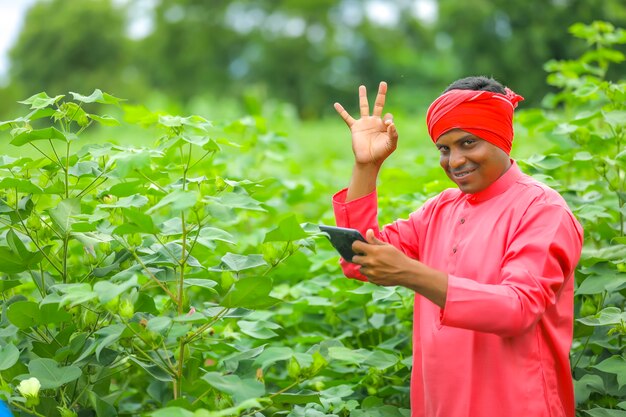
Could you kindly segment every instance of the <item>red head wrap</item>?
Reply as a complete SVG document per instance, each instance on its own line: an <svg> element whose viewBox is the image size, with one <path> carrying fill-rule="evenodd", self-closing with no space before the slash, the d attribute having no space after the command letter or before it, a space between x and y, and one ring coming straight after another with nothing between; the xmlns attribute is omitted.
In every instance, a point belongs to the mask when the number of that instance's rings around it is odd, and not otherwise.
<svg viewBox="0 0 626 417"><path fill-rule="evenodd" d="M455 128L461 129L493 144L510 154L513 138L513 112L517 105L523 98L506 87L506 94L495 93L487 91L453 89L445 93L435 100L430 106L427 113L427 124L429 133L434 143L443 134Z"/></svg>

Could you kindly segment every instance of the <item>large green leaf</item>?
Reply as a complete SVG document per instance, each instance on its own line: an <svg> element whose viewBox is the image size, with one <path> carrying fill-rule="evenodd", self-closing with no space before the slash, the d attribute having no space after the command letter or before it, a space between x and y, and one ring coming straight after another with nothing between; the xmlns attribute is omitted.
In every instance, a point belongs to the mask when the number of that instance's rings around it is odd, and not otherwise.
<svg viewBox="0 0 626 417"><path fill-rule="evenodd" d="M176 190L163 198L155 205L148 210L147 213L151 213L163 207L166 207L173 212L183 211L194 206L198 200L199 196L197 192Z"/></svg>
<svg viewBox="0 0 626 417"><path fill-rule="evenodd" d="M107 93L103 92L99 89L95 89L91 95L87 96L82 95L74 92L69 92L73 97L75 101L86 103L93 103L95 102L105 104L119 104L123 99L118 98L111 95Z"/></svg>
<svg viewBox="0 0 626 417"><path fill-rule="evenodd" d="M16 346L10 343L4 346L0 346L0 371L6 370L11 367L17 363L19 356L19 351Z"/></svg>
<svg viewBox="0 0 626 417"><path fill-rule="evenodd" d="M62 366L53 359L45 358L38 358L30 361L28 367L31 376L35 377L40 381L42 389L56 389L67 383L74 381L82 375L81 369L78 367L73 365L67 366Z"/></svg>
<svg viewBox="0 0 626 417"><path fill-rule="evenodd" d="M626 321L626 312L616 307L612 306L606 308L602 310L594 316L587 316L576 320L588 326L600 326L620 324L621 322Z"/></svg>
<svg viewBox="0 0 626 417"><path fill-rule="evenodd" d="M262 255L257 254L249 255L241 255L228 252L221 258L221 263L214 267L208 269L211 271L228 271L239 272L248 269L262 266L267 264Z"/></svg>
<svg viewBox="0 0 626 417"><path fill-rule="evenodd" d="M41 312L37 303L30 301L18 301L11 304L7 310L7 316L10 322L21 329L26 329L41 324L42 322Z"/></svg>
<svg viewBox="0 0 626 417"><path fill-rule="evenodd" d="M11 177L5 177L0 182L0 189L7 189L16 190L21 193L34 194L39 194L44 193L42 189L30 181Z"/></svg>
<svg viewBox="0 0 626 417"><path fill-rule="evenodd" d="M26 131L16 136L12 139L10 143L15 146L21 146L28 143L35 141L44 140L60 140L66 142L69 140L62 132L57 129L53 127L48 127L48 128Z"/></svg>
<svg viewBox="0 0 626 417"><path fill-rule="evenodd" d="M238 403L248 399L262 397L265 392L265 388L263 384L255 378L240 379L239 376L233 374L229 375L225 375L215 372L208 372L201 377L206 382L218 390L226 393L232 396L235 402Z"/></svg>
<svg viewBox="0 0 626 417"><path fill-rule="evenodd" d="M132 288L138 286L137 277L138 276L134 275L130 279L119 284L116 284L106 280L100 281L94 284L93 290L98 296L99 301L103 305Z"/></svg>
<svg viewBox="0 0 626 417"><path fill-rule="evenodd" d="M281 241L295 241L306 237L308 236L297 221L295 215L291 215L279 222L278 226L266 234L264 242Z"/></svg>
<svg viewBox="0 0 626 417"><path fill-rule="evenodd" d="M46 107L50 106L54 104L64 97L64 95L58 95L54 97L49 97L46 92L41 92L34 95L25 100L18 102L20 103L30 105L32 109L42 109Z"/></svg>
<svg viewBox="0 0 626 417"><path fill-rule="evenodd" d="M265 309L281 301L269 296L272 286L272 280L264 276L249 276L241 279L234 284L221 302L222 306L230 308L240 307L252 309Z"/></svg>
<svg viewBox="0 0 626 417"><path fill-rule="evenodd" d="M69 233L71 226L75 221L74 216L81 213L80 200L77 198L71 198L60 201L56 207L49 210L50 217L55 225L63 235Z"/></svg>
<svg viewBox="0 0 626 417"><path fill-rule="evenodd" d="M617 380L619 385L620 390L626 383L626 360L621 356L617 356L615 355L611 357L594 366L597 369L603 372L614 374L617 376Z"/></svg>
<svg viewBox="0 0 626 417"><path fill-rule="evenodd" d="M598 408L594 408L589 410L582 410L583 412L592 417L626 417L626 411L613 409Z"/></svg>

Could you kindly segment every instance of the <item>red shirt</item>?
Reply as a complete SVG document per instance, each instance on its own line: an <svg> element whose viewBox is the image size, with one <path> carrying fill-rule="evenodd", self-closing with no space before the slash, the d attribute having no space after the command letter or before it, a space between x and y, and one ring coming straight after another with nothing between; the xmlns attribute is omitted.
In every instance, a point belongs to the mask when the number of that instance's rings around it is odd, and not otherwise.
<svg viewBox="0 0 626 417"><path fill-rule="evenodd" d="M373 229L381 239L393 245L409 256L448 274L447 299L443 309L419 295L415 295L413 337L413 361L411 385L411 417L527 417L575 417L575 407L569 357L573 328L573 274L581 253L583 237L582 228L558 193L521 172L514 161L508 171L486 189L476 194L465 194L457 189L448 189L428 201L405 220L398 220L378 231L376 192L345 204L346 189L332 197L337 226L356 228L364 234L367 229ZM365 280L356 265L340 260L345 276Z"/></svg>

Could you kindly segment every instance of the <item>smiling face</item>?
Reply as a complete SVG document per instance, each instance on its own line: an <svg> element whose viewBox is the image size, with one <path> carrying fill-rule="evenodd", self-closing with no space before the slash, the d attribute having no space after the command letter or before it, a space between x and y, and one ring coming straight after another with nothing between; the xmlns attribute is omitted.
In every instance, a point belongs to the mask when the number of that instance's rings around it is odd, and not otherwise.
<svg viewBox="0 0 626 417"><path fill-rule="evenodd" d="M459 129L453 129L440 136L435 143L440 152L440 164L450 179L455 182L462 192L470 194L476 193L485 189L499 178L511 165L509 156L500 148L474 135Z"/></svg>

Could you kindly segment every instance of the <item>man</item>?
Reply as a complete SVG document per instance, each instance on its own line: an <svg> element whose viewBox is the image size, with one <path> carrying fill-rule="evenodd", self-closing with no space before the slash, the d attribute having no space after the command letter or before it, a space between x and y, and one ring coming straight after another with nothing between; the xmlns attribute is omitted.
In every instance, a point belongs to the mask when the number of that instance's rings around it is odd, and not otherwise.
<svg viewBox="0 0 626 417"><path fill-rule="evenodd" d="M364 85L359 88L360 119L354 120L338 102L334 106L351 130L355 164L349 186L332 197L337 225L359 229L369 243L355 242L353 263L340 261L346 276L386 286L400 285L415 291L411 396L412 417L544 417L575 417L574 400L569 358L573 327L573 276L582 248L582 228L558 193L521 172L515 161L509 158L513 137L513 110L522 98L492 79L484 77L470 77L454 82L430 107L427 114L428 131L440 154L440 165L458 188L446 190L428 201L405 220L398 220L379 230L377 219L376 179L382 163L396 148L398 136L391 113L383 114L387 85L381 82L371 116Z"/></svg>

